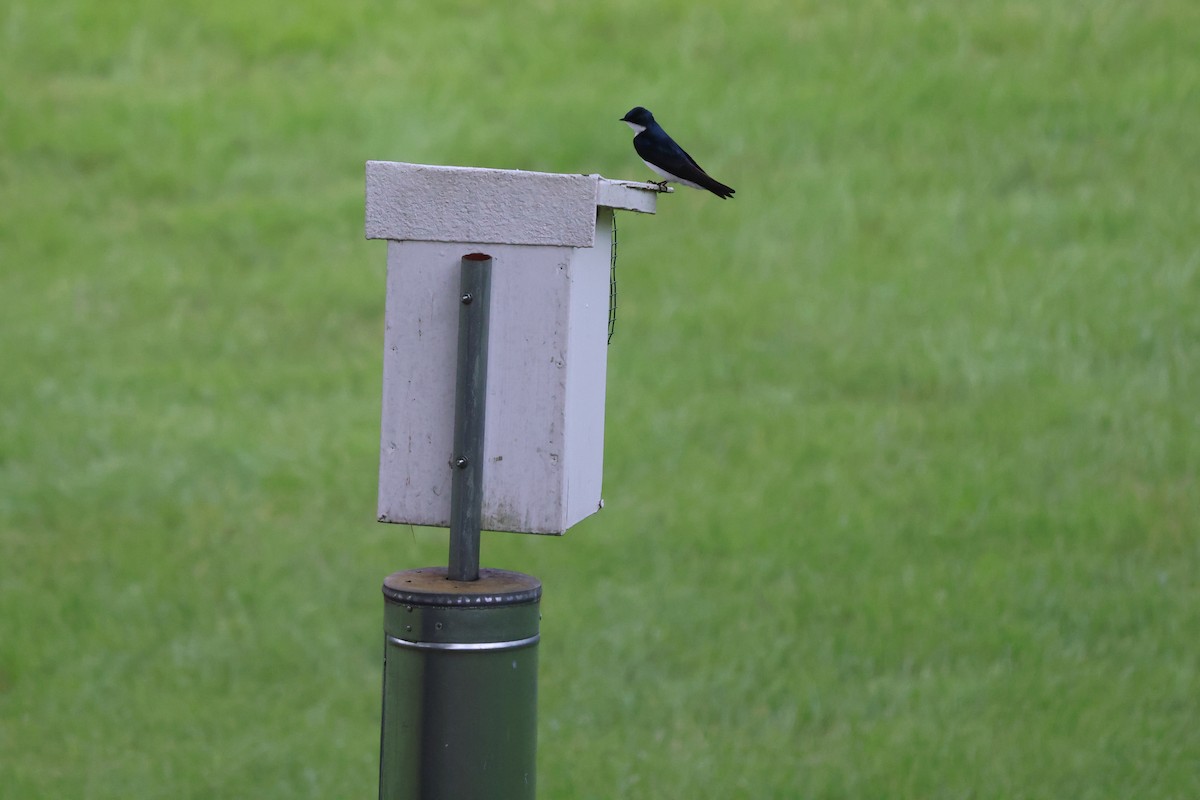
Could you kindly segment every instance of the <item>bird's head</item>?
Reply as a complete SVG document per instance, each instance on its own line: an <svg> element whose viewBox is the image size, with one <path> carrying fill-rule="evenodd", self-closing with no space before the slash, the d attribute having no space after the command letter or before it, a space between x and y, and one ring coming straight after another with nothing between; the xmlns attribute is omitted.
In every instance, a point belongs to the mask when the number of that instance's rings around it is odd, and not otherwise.
<svg viewBox="0 0 1200 800"><path fill-rule="evenodd" d="M630 110L621 120L627 124L638 134L654 123L654 118L651 112L643 107L639 106Z"/></svg>

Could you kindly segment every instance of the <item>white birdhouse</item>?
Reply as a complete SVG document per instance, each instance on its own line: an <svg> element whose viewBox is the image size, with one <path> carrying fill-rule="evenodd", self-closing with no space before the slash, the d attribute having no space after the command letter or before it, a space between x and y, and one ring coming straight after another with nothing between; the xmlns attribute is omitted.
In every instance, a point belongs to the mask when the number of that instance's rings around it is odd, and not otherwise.
<svg viewBox="0 0 1200 800"><path fill-rule="evenodd" d="M379 521L445 527L450 525L460 261L465 254L484 253L492 258L481 527L486 530L560 534L601 507L601 496L613 209L655 213L657 193L655 185L608 180L596 175L573 175L371 161L366 168L366 238L388 239L386 316L378 510Z"/></svg>

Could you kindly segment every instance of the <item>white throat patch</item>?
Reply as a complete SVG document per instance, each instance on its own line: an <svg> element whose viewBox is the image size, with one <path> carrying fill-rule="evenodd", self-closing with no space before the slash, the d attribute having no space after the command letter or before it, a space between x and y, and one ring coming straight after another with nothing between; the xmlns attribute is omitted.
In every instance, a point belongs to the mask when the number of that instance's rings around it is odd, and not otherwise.
<svg viewBox="0 0 1200 800"><path fill-rule="evenodd" d="M636 133L634 134L639 134L645 130L646 130L646 126L640 125L633 122L626 120L622 120Z"/></svg>

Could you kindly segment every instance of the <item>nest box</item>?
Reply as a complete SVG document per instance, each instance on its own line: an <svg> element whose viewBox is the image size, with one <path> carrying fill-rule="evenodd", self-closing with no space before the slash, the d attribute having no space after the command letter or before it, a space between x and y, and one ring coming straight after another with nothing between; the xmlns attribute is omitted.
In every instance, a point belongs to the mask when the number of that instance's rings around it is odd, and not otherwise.
<svg viewBox="0 0 1200 800"><path fill-rule="evenodd" d="M450 514L460 267L462 256L481 252L493 258L485 418L482 529L559 535L601 507L607 344L614 209L654 214L657 194L655 185L609 180L596 175L575 175L370 161L366 167L366 238L388 240L385 338L378 508L379 521L449 527Z"/></svg>

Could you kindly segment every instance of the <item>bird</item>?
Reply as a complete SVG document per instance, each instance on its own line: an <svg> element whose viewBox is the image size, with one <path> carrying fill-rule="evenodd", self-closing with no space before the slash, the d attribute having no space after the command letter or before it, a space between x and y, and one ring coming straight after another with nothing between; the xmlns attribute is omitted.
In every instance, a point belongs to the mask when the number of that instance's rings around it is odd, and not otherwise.
<svg viewBox="0 0 1200 800"><path fill-rule="evenodd" d="M668 182L674 182L697 189L705 189L724 199L734 196L735 190L713 179L659 125L650 111L639 105L630 110L622 119L635 133L633 142L636 152L650 169L665 180L657 183L662 190Z"/></svg>

